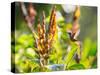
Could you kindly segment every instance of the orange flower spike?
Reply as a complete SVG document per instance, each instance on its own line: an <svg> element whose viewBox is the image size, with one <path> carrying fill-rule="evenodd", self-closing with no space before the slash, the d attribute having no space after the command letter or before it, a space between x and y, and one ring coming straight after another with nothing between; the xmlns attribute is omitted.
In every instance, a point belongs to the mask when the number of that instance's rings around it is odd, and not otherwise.
<svg viewBox="0 0 100 75"><path fill-rule="evenodd" d="M51 13L49 26L50 30L49 30L51 33L53 26L52 22L53 24L53 22L55 10L55 6L54 6Z"/></svg>
<svg viewBox="0 0 100 75"><path fill-rule="evenodd" d="M41 26L42 25L38 24L38 32L39 38L41 35Z"/></svg>
<svg viewBox="0 0 100 75"><path fill-rule="evenodd" d="M55 36L56 28L56 13L54 13L54 19L53 24L54 22L53 28L54 34Z"/></svg>
<svg viewBox="0 0 100 75"><path fill-rule="evenodd" d="M45 21L45 14L44 10L42 14L43 18L42 16L43 20L42 25L43 35L44 40L46 36L45 34L46 32Z"/></svg>
<svg viewBox="0 0 100 75"><path fill-rule="evenodd" d="M41 33L40 35L41 30L41 26L42 25L38 24L38 38L39 36L38 41L38 47L40 44L40 39Z"/></svg>

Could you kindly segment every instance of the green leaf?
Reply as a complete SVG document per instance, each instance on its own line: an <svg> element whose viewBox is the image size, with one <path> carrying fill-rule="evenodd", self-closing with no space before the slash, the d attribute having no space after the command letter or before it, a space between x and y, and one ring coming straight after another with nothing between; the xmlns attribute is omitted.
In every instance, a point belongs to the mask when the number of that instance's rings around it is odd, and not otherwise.
<svg viewBox="0 0 100 75"><path fill-rule="evenodd" d="M20 46L22 45L16 45L14 51L15 49L15 53L17 53L19 49L23 48Z"/></svg>
<svg viewBox="0 0 100 75"><path fill-rule="evenodd" d="M85 69L85 67L81 64L75 64L71 66L67 69L74 70L81 69Z"/></svg>
<svg viewBox="0 0 100 75"><path fill-rule="evenodd" d="M80 62L83 66L84 64L85 69L89 69L91 64L90 63L89 59L84 59L86 60L81 60Z"/></svg>
<svg viewBox="0 0 100 75"><path fill-rule="evenodd" d="M92 43L90 39L88 38L86 38L83 45L82 58L80 59L84 60L88 57L91 47L91 43Z"/></svg>
<svg viewBox="0 0 100 75"><path fill-rule="evenodd" d="M23 35L19 36L17 40L16 41L16 42L24 47L33 47L34 41L33 36L30 34L21 34Z"/></svg>
<svg viewBox="0 0 100 75"><path fill-rule="evenodd" d="M97 44L95 43L93 43L91 47L91 49L89 53L90 56L95 56L97 53Z"/></svg>
<svg viewBox="0 0 100 75"><path fill-rule="evenodd" d="M65 60L65 65L66 63L65 67L65 69L68 64L72 59L76 51L77 51L77 47L74 45L71 50L68 54Z"/></svg>

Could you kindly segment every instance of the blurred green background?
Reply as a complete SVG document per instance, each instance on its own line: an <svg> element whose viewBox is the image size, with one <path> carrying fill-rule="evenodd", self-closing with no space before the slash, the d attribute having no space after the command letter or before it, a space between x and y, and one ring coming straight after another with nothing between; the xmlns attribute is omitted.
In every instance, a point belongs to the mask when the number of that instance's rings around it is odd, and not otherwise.
<svg viewBox="0 0 100 75"><path fill-rule="evenodd" d="M72 24L73 11L75 7L76 6L70 7L73 5L56 5L57 17L57 23L58 29L57 38L53 44L52 51L50 54L49 58L49 62L47 66L46 65L47 69L44 71L57 71L64 70L64 65L67 64L67 66L65 70L69 70L86 69L97 68L97 7L87 6L80 6L81 14L79 22L80 26L80 34L78 38L82 43L82 56L80 62L81 63L76 63L76 62L73 56L75 53L75 47L70 50L73 51L68 54L66 51L68 46L67 40L69 39L67 34L66 29L67 26L71 26ZM12 70L16 69L15 70L15 72L40 72L39 60L39 56L35 53L34 48L35 50L35 41L32 34L28 28L25 21L18 2L17 4L16 2L15 7L15 20L16 30L14 31L12 32L12 47L11 51L12 53ZM49 22L50 13L51 15L52 4L33 3L33 5L37 13L36 17L35 18L34 25L34 29L37 29L38 20L40 17L40 21L41 19L42 11L44 10L46 14L46 22L47 26ZM26 8L28 7L29 3L25 3ZM64 10L63 6L67 7L66 8L66 10ZM14 37L14 33L15 31L15 40ZM69 61L70 61L68 64L66 63ZM70 11L71 12L66 12L66 11ZM15 47L14 45L13 43L15 43ZM70 9L72 10L69 10Z"/></svg>

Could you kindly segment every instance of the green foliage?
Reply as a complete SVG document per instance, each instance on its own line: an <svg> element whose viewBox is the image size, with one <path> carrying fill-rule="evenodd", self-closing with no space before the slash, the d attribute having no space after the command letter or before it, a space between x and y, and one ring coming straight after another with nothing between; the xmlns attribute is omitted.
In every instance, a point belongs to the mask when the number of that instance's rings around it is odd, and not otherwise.
<svg viewBox="0 0 100 75"><path fill-rule="evenodd" d="M76 46L72 46L72 47L71 51L67 54L65 61L66 66L64 67L66 67L73 57L76 52L77 48Z"/></svg>
<svg viewBox="0 0 100 75"><path fill-rule="evenodd" d="M85 69L85 67L81 64L75 64L71 66L67 69L74 70L81 69Z"/></svg>
<svg viewBox="0 0 100 75"><path fill-rule="evenodd" d="M47 66L45 71L50 71L48 72L55 70L55 71L67 69L65 70L75 70L79 69L92 68L96 68L97 66L96 64L98 63L92 60L96 57L97 50L96 43L94 43L92 44L90 39L88 38L87 37L85 41L84 39L83 45L84 47L82 49L82 53L81 60L79 64L77 63L76 62L74 58L73 59L75 52L76 54L77 48L77 46L73 44L71 51L68 53L66 53L66 48L63 47L65 46L61 46L65 44L64 42L62 43L56 39L56 41L54 42L52 50L50 55L49 56L49 64L51 64L51 66L48 65L48 68ZM15 60L16 70L18 70L18 72L39 72L43 70L40 69L38 56L36 52L35 53L34 42L34 38L33 40L32 35L28 34L24 34L20 36L17 39L15 49ZM59 65L54 65L54 64L58 64ZM65 66L62 66L63 64ZM26 44L24 43L27 42ZM60 65L61 63L62 65ZM67 44L66 45L67 47Z"/></svg>

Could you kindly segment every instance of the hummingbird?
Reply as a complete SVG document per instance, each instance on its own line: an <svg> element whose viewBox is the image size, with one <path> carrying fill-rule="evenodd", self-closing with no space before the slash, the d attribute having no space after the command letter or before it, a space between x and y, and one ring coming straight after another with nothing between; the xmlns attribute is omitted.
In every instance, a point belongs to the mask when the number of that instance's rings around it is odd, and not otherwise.
<svg viewBox="0 0 100 75"><path fill-rule="evenodd" d="M79 62L81 55L81 49L80 51L81 47L81 43L78 39L78 38L80 31L80 27L79 22L78 24L80 14L80 10L79 6L76 6L76 9L73 16L73 20L72 27L69 29L67 29L67 32L69 36L70 40L70 42L74 42L73 43L77 45L78 48L76 53L75 53L74 57L77 63L79 63ZM71 46L69 46L68 49L70 49L69 47ZM69 51L70 50L68 50L68 51ZM70 44L71 44L71 43L70 43Z"/></svg>

